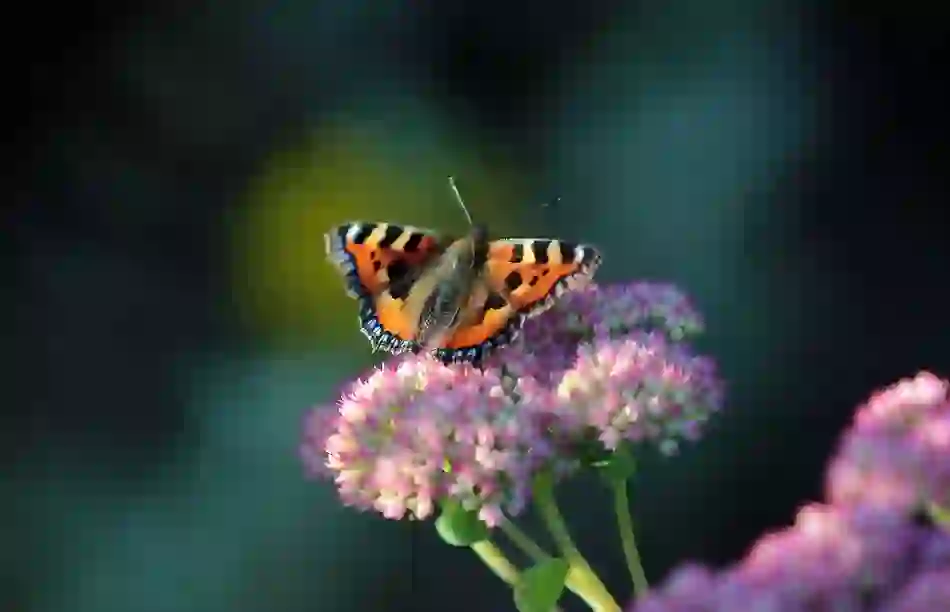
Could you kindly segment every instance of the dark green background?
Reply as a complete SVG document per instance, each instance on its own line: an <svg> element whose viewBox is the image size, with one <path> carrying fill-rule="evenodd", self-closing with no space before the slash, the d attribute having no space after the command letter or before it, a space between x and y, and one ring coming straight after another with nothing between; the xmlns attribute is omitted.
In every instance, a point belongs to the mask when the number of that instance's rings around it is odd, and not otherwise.
<svg viewBox="0 0 950 612"><path fill-rule="evenodd" d="M927 367L948 375L948 99L936 76L946 65L944 21L917 2L851 12L844 5L767 2L421 2L243 1L16 8L7 14L7 204L2 208L4 378L0 609L21 612L192 612L509 609L507 592L469 553L442 546L430 525L392 522L338 507L331 485L306 482L297 458L300 422L310 404L333 401L339 385L372 363L351 303L322 257L322 231L347 219L386 220L460 231L465 225L444 183L454 173L474 215L505 235L554 235L597 243L606 253L600 280L673 280L693 296L709 325L700 347L717 358L728 384L727 410L713 422L705 439L672 461L646 460L633 496L647 574L655 581L687 557L719 564L737 558L762 531L789 522L799 504L821 496L822 467L851 411L872 389ZM582 547L618 598L630 595L605 496L593 482L565 487L561 499Z"/></svg>

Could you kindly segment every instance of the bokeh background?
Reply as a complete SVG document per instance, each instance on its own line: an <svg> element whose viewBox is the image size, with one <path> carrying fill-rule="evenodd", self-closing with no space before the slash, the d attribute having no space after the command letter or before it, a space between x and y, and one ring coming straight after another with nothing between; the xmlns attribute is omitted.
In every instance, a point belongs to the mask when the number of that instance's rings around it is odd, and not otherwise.
<svg viewBox="0 0 950 612"><path fill-rule="evenodd" d="M598 243L607 256L600 280L672 280L691 294L708 321L701 349L717 357L729 386L728 408L702 441L672 461L646 460L634 489L634 509L648 575L655 581L687 557L718 564L737 558L762 531L788 523L801 502L821 496L822 468L852 410L872 389L927 367L950 375L948 304L949 97L941 84L949 30L938 3L839 4L770 1L622 2L235 0L228 2L48 5L6 8L6 203L2 208L3 388L0 610L15 612L301 612L510 609L508 592L470 553L441 544L430 525L393 522L339 507L331 486L306 481L297 454L303 413L373 362L339 280L323 259L322 233L334 222L381 219L463 232L465 223L446 186L453 173L474 215L502 235L555 236ZM630 595L606 495L593 482L565 487L561 501L583 549L619 599Z"/></svg>

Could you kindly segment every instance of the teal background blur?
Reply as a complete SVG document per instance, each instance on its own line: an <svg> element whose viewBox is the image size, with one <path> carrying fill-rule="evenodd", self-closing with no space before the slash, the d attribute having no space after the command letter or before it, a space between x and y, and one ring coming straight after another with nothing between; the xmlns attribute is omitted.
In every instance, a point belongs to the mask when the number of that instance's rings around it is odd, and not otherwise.
<svg viewBox="0 0 950 612"><path fill-rule="evenodd" d="M338 387L373 363L339 279L323 259L322 232L344 220L387 220L462 232L466 226L447 189L446 176L454 174L473 214L500 235L557 236L596 243L605 253L602 282L641 278L675 281L694 297L709 326L700 348L718 358L728 385L728 407L700 443L669 462L647 456L634 490L634 508L648 575L655 581L686 557L722 564L739 556L762 531L789 522L798 504L821 495L821 469L853 407L873 389L926 366L948 375L948 97L934 76L946 62L946 25L921 3L866 9L860 17L829 3L753 2L369 2L235 0L231 2L15 8L8 16L7 86L7 204L3 208L3 391L0 610L14 612L198 612L511 609L506 591L469 552L444 547L429 524L399 523L341 508L330 485L306 481L297 456L301 419L310 405L334 401ZM619 598L630 595L605 496L591 481L565 487L562 503L584 551Z"/></svg>

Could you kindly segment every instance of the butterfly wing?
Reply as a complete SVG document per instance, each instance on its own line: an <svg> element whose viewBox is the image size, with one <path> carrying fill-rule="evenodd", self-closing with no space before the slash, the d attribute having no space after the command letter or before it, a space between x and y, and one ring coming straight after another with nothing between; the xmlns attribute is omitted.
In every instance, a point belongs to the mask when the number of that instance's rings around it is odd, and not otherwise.
<svg viewBox="0 0 950 612"><path fill-rule="evenodd" d="M569 243L554 239L504 239L491 242L487 262L488 272L487 276L493 288L500 293L520 312L530 317L549 309L563 293L581 287L589 282L601 263L601 256L597 249L588 245Z"/></svg>
<svg viewBox="0 0 950 612"><path fill-rule="evenodd" d="M403 306L411 288L421 275L423 269L442 252L444 242L435 232L421 228L384 223L349 222L336 227L325 235L327 257L344 276L347 293L360 302L359 318L361 330L377 350L399 353L414 348L415 322L403 314Z"/></svg>
<svg viewBox="0 0 950 612"><path fill-rule="evenodd" d="M592 278L601 262L601 256L594 247L548 239L504 239L490 242L485 271L482 276L483 290L473 293L473 300L466 309L466 317L435 355L444 362L461 361L478 362L492 350L510 343L517 338L525 319L537 315L551 307L563 293L582 286Z"/></svg>

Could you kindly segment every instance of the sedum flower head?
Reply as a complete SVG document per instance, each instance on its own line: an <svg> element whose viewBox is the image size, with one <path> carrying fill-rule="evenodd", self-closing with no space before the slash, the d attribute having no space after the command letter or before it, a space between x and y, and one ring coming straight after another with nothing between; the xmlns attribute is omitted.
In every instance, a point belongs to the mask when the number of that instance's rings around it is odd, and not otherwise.
<svg viewBox="0 0 950 612"><path fill-rule="evenodd" d="M921 573L882 606L879 612L934 612L947 609L950 604L950 566L945 568Z"/></svg>
<svg viewBox="0 0 950 612"><path fill-rule="evenodd" d="M875 611L884 602L889 601L918 576L950 567L944 559L942 567L924 562L924 551L937 539L948 539L947 534L916 526L897 514L877 508L843 510L826 505L810 504L800 511L793 526L765 536L758 541L745 558L731 568L716 572L691 563L675 571L658 587L630 606L631 612L747 612Z"/></svg>
<svg viewBox="0 0 950 612"><path fill-rule="evenodd" d="M799 511L793 527L762 537L735 571L743 582L766 588L787 604L816 606L832 604L843 605L886 592L903 583L914 570L918 555L930 533L906 521L903 516L871 508L857 508L845 510L823 504L809 504Z"/></svg>
<svg viewBox="0 0 950 612"><path fill-rule="evenodd" d="M681 341L694 336L703 330L703 321L684 293L671 284L647 282L631 282L606 285L591 285L564 295L551 309L539 316L530 319L524 324L520 345L501 352L489 360L490 365L499 366L503 364L514 373L533 376L541 380L553 381L576 360L578 347L596 336L609 337L620 337L633 333L652 331L665 335L673 341Z"/></svg>
<svg viewBox="0 0 950 612"><path fill-rule="evenodd" d="M717 608L715 595L720 586L720 576L704 566L693 563L688 563L672 571L659 588L654 589L638 600L633 601L628 608L632 612L715 612Z"/></svg>
<svg viewBox="0 0 950 612"><path fill-rule="evenodd" d="M950 384L925 371L910 379L905 379L875 394L857 410L853 425L844 435L836 455L830 464L826 479L827 497L831 502L844 505L869 504L893 508L903 512L912 511L923 503L950 504Z"/></svg>
<svg viewBox="0 0 950 612"><path fill-rule="evenodd" d="M600 335L579 348L575 365L564 373L555 391L570 425L596 431L597 437L606 449L614 450L624 441L636 442L649 441L657 443L664 452L674 452L679 441L697 439L708 417L720 408L722 393L713 362L707 358L693 356L684 348L670 341L659 332L631 334L616 338Z"/></svg>
<svg viewBox="0 0 950 612"><path fill-rule="evenodd" d="M680 341L696 335L703 330L703 320L686 295L672 284L647 282L635 282L595 287L593 291L576 294L573 307L584 316L582 329L589 335L594 334L616 336L641 331L656 331L668 335L673 341Z"/></svg>
<svg viewBox="0 0 950 612"><path fill-rule="evenodd" d="M336 411L317 410L307 422L302 453L312 472L331 476L335 481L342 501L347 505L378 511L388 518L427 518L440 500L456 499L469 509L478 510L481 518L491 526L498 522L503 508L515 514L526 502L532 474L539 465L552 457L550 449L542 436L542 425L550 412L546 394L528 377L504 384L497 372L478 370L466 365L446 366L429 357L415 356L394 361L355 383L345 393Z"/></svg>

